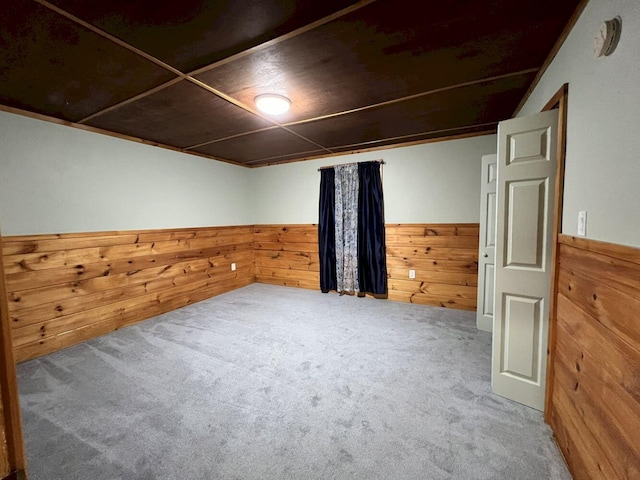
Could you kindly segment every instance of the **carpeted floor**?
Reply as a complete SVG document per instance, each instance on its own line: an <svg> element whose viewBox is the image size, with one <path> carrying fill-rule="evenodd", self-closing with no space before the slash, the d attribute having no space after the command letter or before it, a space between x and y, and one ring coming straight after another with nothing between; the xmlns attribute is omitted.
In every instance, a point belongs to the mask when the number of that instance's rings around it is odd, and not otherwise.
<svg viewBox="0 0 640 480"><path fill-rule="evenodd" d="M19 385L31 480L182 479L489 479L571 479L540 413L490 393L490 334L476 331L474 313L257 284L240 289L18 366Z"/></svg>

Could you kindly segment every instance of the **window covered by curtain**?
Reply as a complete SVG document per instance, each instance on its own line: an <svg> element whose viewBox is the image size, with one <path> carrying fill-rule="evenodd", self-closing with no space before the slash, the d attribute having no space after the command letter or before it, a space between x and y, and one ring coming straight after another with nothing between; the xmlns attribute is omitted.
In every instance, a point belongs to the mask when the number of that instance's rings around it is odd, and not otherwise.
<svg viewBox="0 0 640 480"><path fill-rule="evenodd" d="M321 170L319 217L320 282L322 291L336 290L341 293L371 293L377 295L387 295L387 283L383 193L379 162L363 162L358 164L343 165Z"/></svg>

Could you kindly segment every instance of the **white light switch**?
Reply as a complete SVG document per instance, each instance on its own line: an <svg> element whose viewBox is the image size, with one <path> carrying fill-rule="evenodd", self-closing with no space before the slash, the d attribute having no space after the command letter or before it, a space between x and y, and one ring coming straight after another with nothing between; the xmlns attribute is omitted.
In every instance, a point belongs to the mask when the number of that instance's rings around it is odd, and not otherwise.
<svg viewBox="0 0 640 480"><path fill-rule="evenodd" d="M410 271L409 269L409 278L411 279L415 279L416 277L415 270L411 269Z"/></svg>
<svg viewBox="0 0 640 480"><path fill-rule="evenodd" d="M587 211L579 211L578 214L578 220L577 235L580 236L585 236L586 234Z"/></svg>
<svg viewBox="0 0 640 480"><path fill-rule="evenodd" d="M236 271L236 263L231 263L231 269L232 271Z"/></svg>

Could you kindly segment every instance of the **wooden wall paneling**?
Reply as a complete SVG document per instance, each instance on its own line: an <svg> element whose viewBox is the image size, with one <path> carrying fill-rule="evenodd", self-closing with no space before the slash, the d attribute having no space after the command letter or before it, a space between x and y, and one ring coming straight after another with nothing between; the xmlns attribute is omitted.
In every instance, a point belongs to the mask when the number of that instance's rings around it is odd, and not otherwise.
<svg viewBox="0 0 640 480"><path fill-rule="evenodd" d="M476 224L409 224L405 225L389 224L386 228L388 283L389 287L389 299L399 301L474 310L476 306L478 238L480 227ZM258 282L314 289L319 291L319 269L317 225L273 225L255 227L255 241L256 278ZM416 269L416 280L410 280L407 273L410 268Z"/></svg>
<svg viewBox="0 0 640 480"><path fill-rule="evenodd" d="M212 273L223 264L227 267L230 262L225 262L225 256L211 256L198 259L181 259L177 261L173 258L160 265L156 263L147 268L137 269L130 267L128 271L113 273L108 265L103 268L91 268L90 264L82 265L77 268L62 268L62 278L69 277L76 269L76 279L63 283L47 270L38 270L35 276L42 274L45 280L36 279L31 286L27 281L34 276L26 276L20 273L11 275L7 280L11 292L9 296L10 310L15 310L34 306L53 301L74 297L80 293L87 294L143 283L151 283L159 279L173 276L199 272ZM245 252L239 252L234 255L237 260L242 260ZM249 250L251 244L246 244ZM103 267L103 261L98 266ZM47 279L51 283L44 283Z"/></svg>
<svg viewBox="0 0 640 480"><path fill-rule="evenodd" d="M557 313L553 384L550 409L550 424L575 480L598 478L607 479L623 479L640 478L640 443L637 438L640 427L640 323L638 315L640 300L640 249L560 235L558 255L558 291L556 299Z"/></svg>
<svg viewBox="0 0 640 480"><path fill-rule="evenodd" d="M256 281L319 290L317 225L265 225L253 226L40 235L7 238L3 249L9 298L8 315L11 325L16 358L20 361L54 351L127 325ZM476 298L478 224L412 224L387 226L389 287L389 299L474 310ZM416 280L408 280L408 268L416 269ZM236 262L237 271L232 272L229 265Z"/></svg>
<svg viewBox="0 0 640 480"><path fill-rule="evenodd" d="M16 376L14 354L12 343L7 298L7 289L5 281L2 255L0 255L0 478L4 478L13 472L19 472L22 478L26 465L22 426L19 405L17 380ZM0 233L0 246L2 246L2 237Z"/></svg>
<svg viewBox="0 0 640 480"><path fill-rule="evenodd" d="M319 267L317 225L261 225L254 228L254 242L257 282L319 290Z"/></svg>
<svg viewBox="0 0 640 480"><path fill-rule="evenodd" d="M54 351L121 327L251 283L255 280L255 263L253 253L253 228L249 226L153 230L129 232L110 232L14 237L7 238L3 251L6 263L9 312L16 358L20 361ZM236 271L231 271L230 264L236 262Z"/></svg>
<svg viewBox="0 0 640 480"><path fill-rule="evenodd" d="M389 281L389 299L393 300L469 310L475 310L477 303L477 271L479 232L479 224L409 224L405 225L386 225L387 263ZM416 279L409 279L409 269L416 270Z"/></svg>
<svg viewBox="0 0 640 480"><path fill-rule="evenodd" d="M559 393L556 398L564 398L560 415L563 423L573 416L573 426L582 438L593 438L590 450L581 453L588 457L584 462L610 466L610 470L616 474L604 478L640 478L637 458L634 466L634 452L630 446L635 442L635 434L640 423L638 416L633 414L634 403L633 398L625 388L618 383L620 376L612 374L600 366L594 355L585 352L581 344L571 337L571 332L568 328L558 327L558 344L559 350L556 368L557 383L556 387ZM601 475L599 467L590 467L592 476ZM572 310L563 300L566 314ZM597 403L600 398L610 401L606 403ZM584 320L578 311L575 319ZM630 428L622 429L619 427L628 423ZM614 351L613 357L620 357L619 353ZM605 347L611 342L605 342Z"/></svg>

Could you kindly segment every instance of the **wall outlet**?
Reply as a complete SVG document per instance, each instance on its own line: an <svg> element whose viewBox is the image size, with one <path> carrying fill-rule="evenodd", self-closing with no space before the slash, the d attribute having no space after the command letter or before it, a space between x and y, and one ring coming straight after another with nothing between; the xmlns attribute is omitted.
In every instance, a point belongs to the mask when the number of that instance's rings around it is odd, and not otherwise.
<svg viewBox="0 0 640 480"><path fill-rule="evenodd" d="M585 236L586 234L587 211L579 211L578 214L578 218L577 235L580 236Z"/></svg>
<svg viewBox="0 0 640 480"><path fill-rule="evenodd" d="M409 278L411 279L415 279L416 277L415 270L411 269L409 271Z"/></svg>
<svg viewBox="0 0 640 480"><path fill-rule="evenodd" d="M231 263L231 271L236 271L236 263Z"/></svg>

